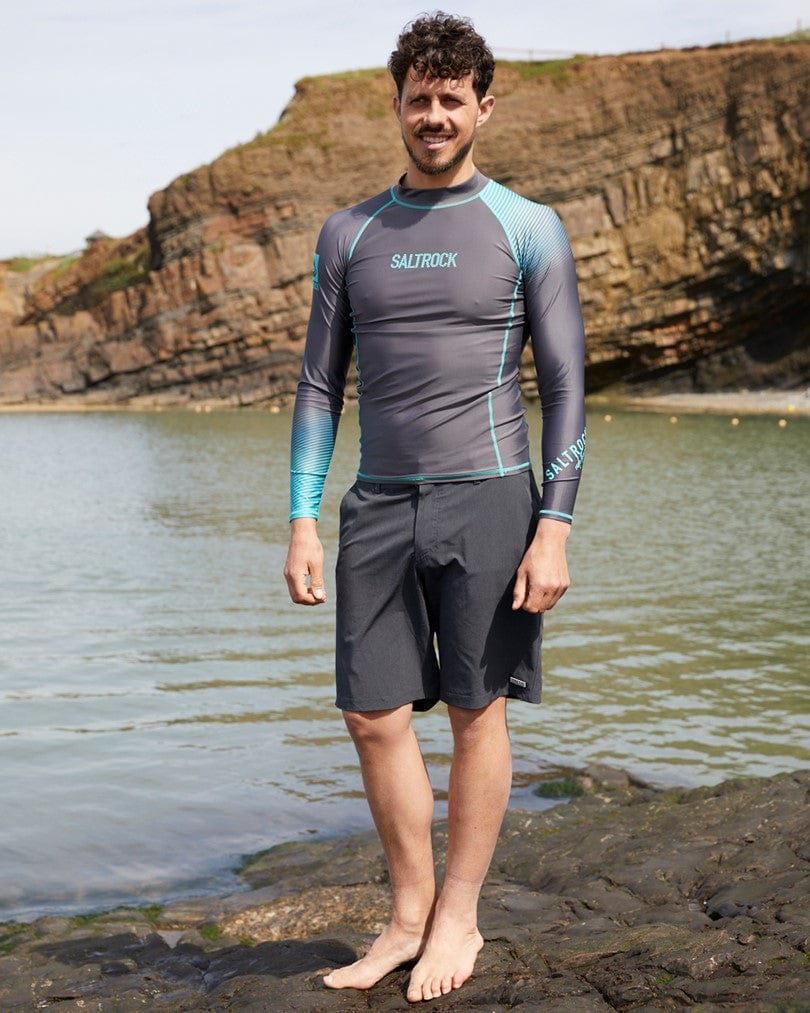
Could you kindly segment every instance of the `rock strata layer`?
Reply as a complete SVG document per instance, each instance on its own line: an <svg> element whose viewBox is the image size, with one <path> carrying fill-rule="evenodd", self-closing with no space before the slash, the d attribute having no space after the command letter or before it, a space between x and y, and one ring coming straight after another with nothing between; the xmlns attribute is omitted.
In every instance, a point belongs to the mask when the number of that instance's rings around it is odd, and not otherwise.
<svg viewBox="0 0 810 1013"><path fill-rule="evenodd" d="M495 79L496 113L481 134L477 157L483 171L529 197L556 207L566 224L577 260L588 339L588 381L591 391L619 381L695 389L797 385L810 379L810 43L776 41L536 64L501 64ZM180 177L149 200L149 226L122 241L99 237L81 257L23 279L0 265L0 403L159 404L202 400L235 405L286 401L294 391L308 312L312 253L318 227L328 214L388 187L403 171L400 137L390 109L391 87L387 72L367 71L299 82L295 98L275 129Z"/></svg>
<svg viewBox="0 0 810 1013"><path fill-rule="evenodd" d="M706 1013L717 1010L786 1011L807 1009L810 998L810 771L766 779L737 780L713 787L659 792L591 770L595 792L541 813L509 811L480 905L480 926L486 940L474 976L463 988L429 1004L432 1010L540 1011L655 1010L694 1007ZM11 1011L50 1007L108 1010L408 1010L405 969L395 971L368 992L329 991L320 984L324 970L352 961L389 916L385 866L375 836L364 834L341 840L279 846L254 861L242 872L249 890L227 898L180 902L158 911L120 910L90 919L44 918L28 926L0 926L0 1010ZM440 855L446 846L446 825L437 826L436 843Z"/></svg>

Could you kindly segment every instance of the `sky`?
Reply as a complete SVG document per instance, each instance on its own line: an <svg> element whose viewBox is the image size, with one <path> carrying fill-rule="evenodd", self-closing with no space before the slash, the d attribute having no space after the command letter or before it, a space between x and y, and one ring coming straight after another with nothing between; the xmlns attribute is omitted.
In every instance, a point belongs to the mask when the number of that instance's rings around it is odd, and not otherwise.
<svg viewBox="0 0 810 1013"><path fill-rule="evenodd" d="M147 197L179 176L273 126L293 94L295 81L306 76L384 65L402 26L427 8L398 0L373 5L352 0L89 0L1 0L0 21L0 257L81 250L86 236L98 228L113 236L125 236L148 222ZM563 0L465 0L463 6L446 5L445 10L470 16L496 53L506 60L576 53L600 54L697 45L786 34L810 23L808 0Z"/></svg>

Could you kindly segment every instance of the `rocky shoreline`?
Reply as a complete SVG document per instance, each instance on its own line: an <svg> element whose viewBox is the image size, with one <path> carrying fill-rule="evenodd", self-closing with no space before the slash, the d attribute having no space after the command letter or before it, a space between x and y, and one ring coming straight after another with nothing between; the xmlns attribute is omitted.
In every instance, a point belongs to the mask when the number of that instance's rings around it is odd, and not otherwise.
<svg viewBox="0 0 810 1013"><path fill-rule="evenodd" d="M480 926L487 942L472 979L462 989L428 1004L434 1010L659 1010L689 1006L705 1011L730 1009L786 1012L810 1009L810 772L729 781L713 787L657 791L612 771L596 770L583 779L590 792L542 813L509 811L480 907ZM353 960L388 916L386 870L375 835L366 833L343 839L281 845L249 861L241 873L248 889L228 897L178 902L162 908L124 909L81 918L44 917L28 925L0 925L0 1007L4 1012L57 1006L61 1009L203 1011L412 1009L404 997L407 969L394 972L367 993L327 991L319 981L324 969ZM436 825L438 853L446 844L446 825Z"/></svg>

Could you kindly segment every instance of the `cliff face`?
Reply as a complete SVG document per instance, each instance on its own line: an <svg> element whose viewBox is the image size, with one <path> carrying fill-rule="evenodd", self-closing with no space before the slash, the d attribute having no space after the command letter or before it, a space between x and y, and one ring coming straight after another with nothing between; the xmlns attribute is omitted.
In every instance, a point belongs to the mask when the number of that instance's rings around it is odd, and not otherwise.
<svg viewBox="0 0 810 1013"><path fill-rule="evenodd" d="M565 222L576 255L589 344L588 373L591 390L619 381L712 389L744 384L810 381L810 165L810 45L773 42L592 59L549 65L501 64L493 88L499 104L480 137L476 160L484 172L533 199L554 205ZM200 399L236 404L283 401L293 393L308 314L312 252L319 225L328 214L387 187L405 168L386 72L369 71L303 81L277 128L176 180L149 200L149 227L123 240L98 240L77 261L37 267L38 278L0 269L0 403L63 399L91 403L178 403Z"/></svg>

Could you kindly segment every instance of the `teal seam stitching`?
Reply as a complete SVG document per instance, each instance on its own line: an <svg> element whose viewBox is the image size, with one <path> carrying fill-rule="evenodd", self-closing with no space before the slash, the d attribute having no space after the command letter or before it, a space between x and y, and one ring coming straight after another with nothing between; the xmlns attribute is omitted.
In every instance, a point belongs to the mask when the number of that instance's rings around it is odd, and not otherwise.
<svg viewBox="0 0 810 1013"><path fill-rule="evenodd" d="M392 199L383 205L369 217L360 229L351 245L348 253L347 260L351 260L357 244L364 232L374 219L395 202L392 195Z"/></svg>

